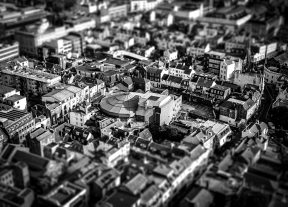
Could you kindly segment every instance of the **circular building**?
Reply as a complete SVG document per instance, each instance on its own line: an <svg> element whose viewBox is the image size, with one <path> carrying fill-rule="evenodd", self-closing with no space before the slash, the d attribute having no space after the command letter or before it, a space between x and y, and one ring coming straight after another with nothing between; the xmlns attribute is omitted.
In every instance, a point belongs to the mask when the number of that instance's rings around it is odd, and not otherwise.
<svg viewBox="0 0 288 207"><path fill-rule="evenodd" d="M139 98L141 97L135 93L117 93L106 97L101 100L100 105L101 110L106 114L115 117L124 118L128 118L136 116L135 115L135 113L138 107Z"/></svg>

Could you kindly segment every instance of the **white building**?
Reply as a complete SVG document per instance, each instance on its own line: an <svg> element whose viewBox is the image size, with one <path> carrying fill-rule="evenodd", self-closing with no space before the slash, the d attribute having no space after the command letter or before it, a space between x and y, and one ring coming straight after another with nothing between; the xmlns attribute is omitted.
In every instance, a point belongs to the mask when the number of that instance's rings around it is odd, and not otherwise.
<svg viewBox="0 0 288 207"><path fill-rule="evenodd" d="M239 49L245 49L247 46L247 37L243 35L242 36L238 36L232 37L233 38L227 40L223 43L225 43L225 51L229 52L229 53L236 49L238 50Z"/></svg>
<svg viewBox="0 0 288 207"><path fill-rule="evenodd" d="M176 50L168 50L170 49L164 51L164 57L169 61L176 60L178 57L178 51Z"/></svg>
<svg viewBox="0 0 288 207"><path fill-rule="evenodd" d="M187 47L186 52L188 55L197 56L204 55L204 54L209 52L211 50L210 45L210 43L207 43L200 40L196 41L194 41L191 46Z"/></svg>
<svg viewBox="0 0 288 207"><path fill-rule="evenodd" d="M196 72L192 69L191 65L190 67L185 65L186 64L181 64L171 63L170 67L169 68L169 74L173 75L174 76L182 77L184 79L188 79L192 77L192 75Z"/></svg>
<svg viewBox="0 0 288 207"><path fill-rule="evenodd" d="M245 11L245 7L241 8L237 7L231 7L233 6L229 7L223 7L217 10L215 14L219 13L223 16L225 17L219 17L215 15L207 15L203 17L199 17L198 20L201 24L208 25L206 26L210 25L215 28L223 26L232 31L233 31L237 28L242 26L246 23L252 18L252 14L246 14Z"/></svg>
<svg viewBox="0 0 288 207"><path fill-rule="evenodd" d="M120 161L126 158L127 158L130 153L130 142L123 140L125 141L120 141L117 139L113 137L112 137L106 142L104 142L100 141L97 151L102 150L105 152L105 157L101 158L103 163L107 165L109 167L113 167Z"/></svg>
<svg viewBox="0 0 288 207"><path fill-rule="evenodd" d="M103 80L97 79L96 79L95 83L90 85L89 83L89 96L90 100L96 95L98 94L105 95L106 91L105 82L101 81Z"/></svg>
<svg viewBox="0 0 288 207"><path fill-rule="evenodd" d="M229 125L228 124L224 124L222 123L209 120L208 120L202 125L205 127L211 127L213 132L218 140L219 140L219 147L223 146L228 140L228 138L232 133L232 132Z"/></svg>
<svg viewBox="0 0 288 207"><path fill-rule="evenodd" d="M264 58L270 55L270 54L275 52L277 49L277 42L273 42L271 43L266 44L264 43L257 43L253 44L254 50L256 50L256 53L251 56L251 62L256 63L260 61L266 59Z"/></svg>
<svg viewBox="0 0 288 207"><path fill-rule="evenodd" d="M49 105L57 104L61 107L61 111L62 115L66 115L70 111L74 109L75 109L76 105L83 102L83 101L88 100L89 96L89 88L88 86L81 88L75 86L69 85L63 85L60 89L56 89L42 96L42 102L45 103L49 108ZM61 117L59 113L57 118Z"/></svg>
<svg viewBox="0 0 288 207"><path fill-rule="evenodd" d="M86 102L82 102L84 103L78 106L73 110L69 113L70 119L70 124L80 127L85 127L86 122L97 112L96 108L92 107L91 104L87 104Z"/></svg>
<svg viewBox="0 0 288 207"><path fill-rule="evenodd" d="M203 16L204 10L203 4L200 4L199 7L197 7L193 6L189 8L189 7L182 8L176 7L174 10L174 15L177 17L191 20L192 19L194 20L198 18Z"/></svg>
<svg viewBox="0 0 288 207"><path fill-rule="evenodd" d="M7 98L13 95L16 95L14 94L20 95L20 92L15 89L14 88L3 85L0 85L0 101L2 102Z"/></svg>
<svg viewBox="0 0 288 207"><path fill-rule="evenodd" d="M248 73L243 73L239 71L238 70L235 74L234 78L233 83L240 86L241 88L245 88L243 87L248 84L254 85L259 87L259 88L261 92L264 88L264 76L262 74Z"/></svg>
<svg viewBox="0 0 288 207"><path fill-rule="evenodd" d="M0 85L0 102L21 110L26 110L27 108L27 102L26 97L20 95L20 92L13 88L2 85Z"/></svg>
<svg viewBox="0 0 288 207"><path fill-rule="evenodd" d="M220 64L220 76L219 74L220 80L222 80L226 81L231 79L233 74L236 69L236 63L234 61L226 59L224 59Z"/></svg>
<svg viewBox="0 0 288 207"><path fill-rule="evenodd" d="M25 96L17 95L19 94L15 94L5 99L4 103L20 110L26 110L27 108L27 100Z"/></svg>
<svg viewBox="0 0 288 207"><path fill-rule="evenodd" d="M174 20L174 17L172 13L163 14L163 13L158 11L152 10L154 11L151 11L149 19L150 19L150 22L154 22L153 23L158 25L161 26L166 26L168 27L173 24Z"/></svg>
<svg viewBox="0 0 288 207"><path fill-rule="evenodd" d="M159 2L159 0L131 0L130 3L130 11L132 12L147 11L155 9Z"/></svg>
<svg viewBox="0 0 288 207"><path fill-rule="evenodd" d="M52 41L44 43L44 45L51 47L54 49L55 49L55 53L58 54L68 54L72 52L72 41L65 39L59 38L61 39L50 40Z"/></svg>
<svg viewBox="0 0 288 207"><path fill-rule="evenodd" d="M275 67L268 67L268 69L265 65L264 68L264 74L265 82L268 83L276 84L278 82L278 78L283 74L280 73L280 69L279 69Z"/></svg>

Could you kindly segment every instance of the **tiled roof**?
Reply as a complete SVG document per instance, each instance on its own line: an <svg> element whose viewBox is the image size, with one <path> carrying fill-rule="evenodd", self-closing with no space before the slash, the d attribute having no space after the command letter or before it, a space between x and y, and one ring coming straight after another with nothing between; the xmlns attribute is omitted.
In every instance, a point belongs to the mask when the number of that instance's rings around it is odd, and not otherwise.
<svg viewBox="0 0 288 207"><path fill-rule="evenodd" d="M14 109L7 111L0 111L0 118L5 118L12 121L15 121L23 117L29 113L27 113L25 112L20 110Z"/></svg>
<svg viewBox="0 0 288 207"><path fill-rule="evenodd" d="M15 94L7 98L6 99L6 100L14 102L18 101L27 97L19 95L17 94Z"/></svg>
<svg viewBox="0 0 288 207"><path fill-rule="evenodd" d="M140 199L136 196L132 195L127 192L121 191L117 190L119 191L117 191L107 198L106 203L108 203L109 206L119 206L132 207L136 205L136 202Z"/></svg>
<svg viewBox="0 0 288 207"><path fill-rule="evenodd" d="M175 82L173 83L178 83L178 84L182 82L183 78L182 80L182 77L174 76L170 75L167 80L168 81Z"/></svg>
<svg viewBox="0 0 288 207"><path fill-rule="evenodd" d="M68 90L62 89L63 90L59 89L56 89L45 95L42 97L52 97L60 102L65 100L70 97L73 97L74 95L74 93Z"/></svg>
<svg viewBox="0 0 288 207"><path fill-rule="evenodd" d="M205 79L201 77L200 77L197 82L197 86L209 88L213 85L214 81L213 80Z"/></svg>
<svg viewBox="0 0 288 207"><path fill-rule="evenodd" d="M0 94L5 94L13 91L17 89L14 89L14 88L2 85L0 85Z"/></svg>
<svg viewBox="0 0 288 207"><path fill-rule="evenodd" d="M225 91L229 89L229 87L218 85L216 83L216 85L211 88L214 89L222 91Z"/></svg>
<svg viewBox="0 0 288 207"><path fill-rule="evenodd" d="M145 187L148 181L146 177L143 175L139 173L140 174L138 174L133 178L125 185L126 187L127 188L128 188L131 193L135 195L142 191Z"/></svg>
<svg viewBox="0 0 288 207"><path fill-rule="evenodd" d="M161 74L162 70L157 68L149 67L147 69L148 74L149 73Z"/></svg>

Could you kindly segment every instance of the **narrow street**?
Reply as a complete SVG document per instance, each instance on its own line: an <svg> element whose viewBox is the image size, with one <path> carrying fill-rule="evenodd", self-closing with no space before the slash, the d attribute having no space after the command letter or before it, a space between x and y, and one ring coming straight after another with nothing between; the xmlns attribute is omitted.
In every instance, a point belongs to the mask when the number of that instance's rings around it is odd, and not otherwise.
<svg viewBox="0 0 288 207"><path fill-rule="evenodd" d="M271 108L274 101L274 95L275 97L273 90L270 85L266 85L264 91L264 95L263 93L264 100L262 100L261 106L258 113L258 117L259 121L268 122L269 118L269 112Z"/></svg>

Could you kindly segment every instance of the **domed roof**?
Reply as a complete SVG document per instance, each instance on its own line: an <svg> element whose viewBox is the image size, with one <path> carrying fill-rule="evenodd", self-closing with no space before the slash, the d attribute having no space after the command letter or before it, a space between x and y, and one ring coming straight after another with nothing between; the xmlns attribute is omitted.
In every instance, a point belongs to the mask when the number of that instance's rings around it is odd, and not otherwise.
<svg viewBox="0 0 288 207"><path fill-rule="evenodd" d="M103 112L109 115L116 117L128 118L134 116L138 106L139 97L137 94L133 93L118 93L107 97L103 98L100 103L100 107Z"/></svg>

